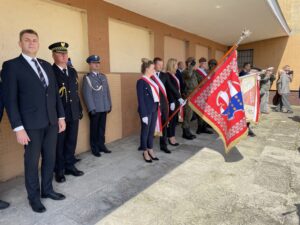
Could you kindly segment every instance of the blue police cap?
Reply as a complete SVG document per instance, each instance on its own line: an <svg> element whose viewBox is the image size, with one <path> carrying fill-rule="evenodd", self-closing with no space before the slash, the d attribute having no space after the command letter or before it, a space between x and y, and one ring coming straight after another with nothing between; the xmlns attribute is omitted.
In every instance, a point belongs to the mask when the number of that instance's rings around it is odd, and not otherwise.
<svg viewBox="0 0 300 225"><path fill-rule="evenodd" d="M89 56L86 60L87 63L95 63L100 62L100 57L97 55L93 55Z"/></svg>

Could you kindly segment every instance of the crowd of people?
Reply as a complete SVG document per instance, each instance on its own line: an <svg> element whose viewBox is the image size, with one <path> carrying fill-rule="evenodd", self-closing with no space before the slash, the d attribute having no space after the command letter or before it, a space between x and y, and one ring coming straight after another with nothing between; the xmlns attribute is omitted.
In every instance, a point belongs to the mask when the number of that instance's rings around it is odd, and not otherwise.
<svg viewBox="0 0 300 225"><path fill-rule="evenodd" d="M54 172L56 183L66 182L66 175L81 176L85 173L77 169L75 164L81 160L75 157L75 152L77 141L79 122L83 117L83 108L80 101L78 75L71 63L68 54L69 45L65 42L57 42L49 45L49 49L52 53L53 65L37 57L39 46L39 37L37 32L31 29L21 30L19 37L19 46L22 52L18 57L4 62L2 66L0 88L0 120L2 116L5 107L11 126L16 135L17 142L25 147L24 160L25 182L29 203L33 211L40 213L45 212L47 208L41 203L41 198L49 198L53 200L65 200L65 195L54 191L52 183ZM213 133L208 124L197 115L193 111L186 101L189 96L217 65L217 61L213 59L199 58L198 63L194 57L188 57L185 63L172 58L168 59L163 73L164 61L156 56L153 60L142 58L141 71L141 77L137 82L136 87L138 103L138 111L141 123L140 142L139 148L146 163L159 160L153 148L154 136L160 136L160 150L168 154L172 153L167 145L176 146L181 145L176 139L176 126L181 122L183 139L192 140L196 137L190 126L193 119L197 120L197 127L196 134L204 133L209 134ZM82 93L90 121L90 145L91 153L96 157L100 157L102 153L111 153L105 144L106 115L112 111L112 103L107 79L100 69L101 58L97 55L91 55L86 59L90 72L83 77ZM289 93L288 83L292 81L292 72L287 65L279 72L280 76L277 82L277 87L280 98L276 111L286 109L288 113L292 112L287 98ZM269 112L268 105L270 87L275 78L272 68L260 72L261 92L261 110L264 114ZM252 69L250 64L246 63L241 71L240 76L250 74ZM0 200L0 209L8 208L9 203ZM39 161L42 156L41 167L41 184L39 180ZM249 137L255 135L249 127Z"/></svg>

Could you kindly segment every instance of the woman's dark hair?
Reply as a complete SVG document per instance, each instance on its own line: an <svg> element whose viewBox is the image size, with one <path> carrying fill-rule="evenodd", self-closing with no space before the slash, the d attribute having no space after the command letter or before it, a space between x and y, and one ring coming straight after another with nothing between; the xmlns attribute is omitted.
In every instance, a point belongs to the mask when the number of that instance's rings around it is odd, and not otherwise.
<svg viewBox="0 0 300 225"><path fill-rule="evenodd" d="M146 71L146 69L150 67L150 65L154 64L153 61L146 58L142 58L141 73L143 73L143 75Z"/></svg>

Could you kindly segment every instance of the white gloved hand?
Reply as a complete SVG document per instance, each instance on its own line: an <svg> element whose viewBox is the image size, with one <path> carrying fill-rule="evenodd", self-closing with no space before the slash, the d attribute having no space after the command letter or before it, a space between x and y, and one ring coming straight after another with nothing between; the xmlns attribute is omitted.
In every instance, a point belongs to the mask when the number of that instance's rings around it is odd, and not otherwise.
<svg viewBox="0 0 300 225"><path fill-rule="evenodd" d="M144 117L142 118L143 124L144 122L147 126L148 124L148 117Z"/></svg>
<svg viewBox="0 0 300 225"><path fill-rule="evenodd" d="M170 110L173 111L175 110L175 103L171 103L170 106Z"/></svg>
<svg viewBox="0 0 300 225"><path fill-rule="evenodd" d="M178 101L180 104L181 105L183 105L185 101L181 98L179 98Z"/></svg>

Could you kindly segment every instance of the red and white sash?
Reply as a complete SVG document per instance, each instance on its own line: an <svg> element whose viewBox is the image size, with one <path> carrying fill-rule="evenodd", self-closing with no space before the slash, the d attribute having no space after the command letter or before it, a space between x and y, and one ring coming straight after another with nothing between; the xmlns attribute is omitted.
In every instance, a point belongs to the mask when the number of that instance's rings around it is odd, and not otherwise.
<svg viewBox="0 0 300 225"><path fill-rule="evenodd" d="M180 109L178 117L179 121L179 122L183 122L184 117L184 113L183 106L180 106ZM180 89L181 91L180 83L179 79L173 74L169 73L176 81L179 92L181 95Z"/></svg>
<svg viewBox="0 0 300 225"><path fill-rule="evenodd" d="M204 71L200 69L202 68L197 68L196 71L199 75L203 77L204 80L207 76L207 73Z"/></svg>
<svg viewBox="0 0 300 225"><path fill-rule="evenodd" d="M152 78L155 82L158 86L160 91L163 95L166 101L167 107L167 115L169 115L169 104L166 91L165 87L161 80L157 76L153 75L152 75L151 79Z"/></svg>
<svg viewBox="0 0 300 225"><path fill-rule="evenodd" d="M156 123L155 131L154 135L157 136L162 136L162 129L161 112L159 105L158 107L158 113ZM160 98L159 91L159 87L153 84L150 79L144 76L141 78L150 85L151 89L155 91L154 92L152 91L152 94L157 96L159 101L158 104L160 104Z"/></svg>

